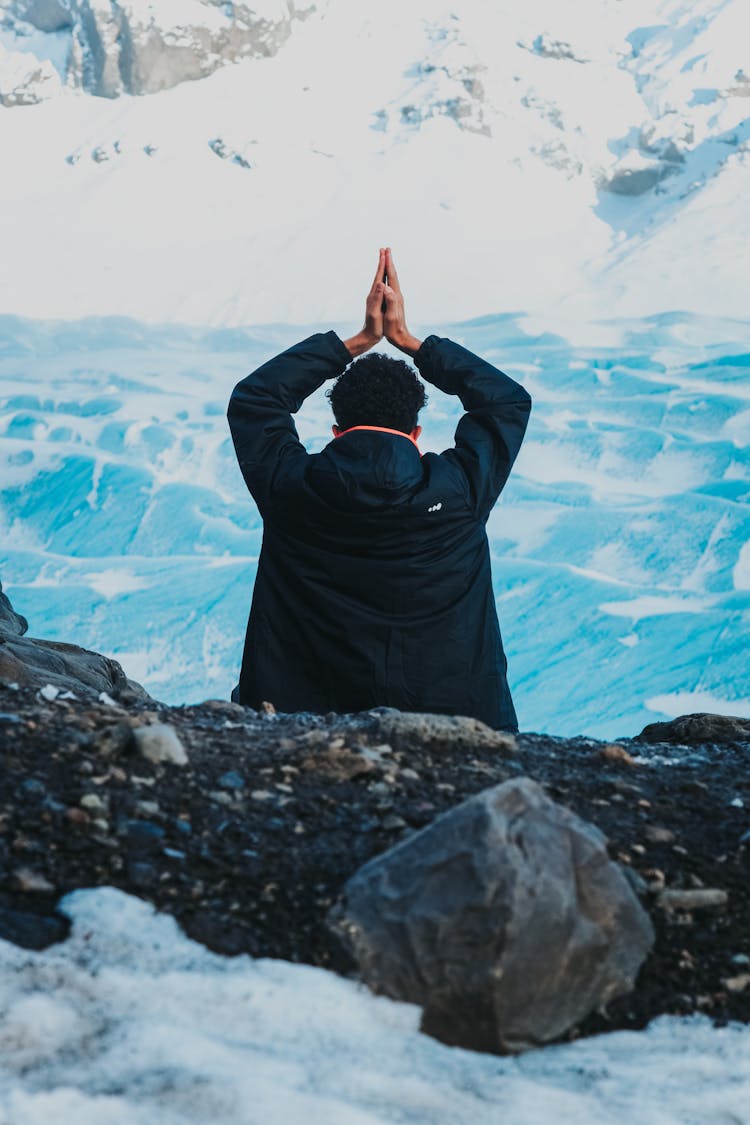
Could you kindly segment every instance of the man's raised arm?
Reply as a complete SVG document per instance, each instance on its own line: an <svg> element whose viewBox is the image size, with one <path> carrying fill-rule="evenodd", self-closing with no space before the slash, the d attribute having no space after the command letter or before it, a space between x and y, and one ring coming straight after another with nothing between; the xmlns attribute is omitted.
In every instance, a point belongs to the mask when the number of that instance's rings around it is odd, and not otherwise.
<svg viewBox="0 0 750 1125"><path fill-rule="evenodd" d="M260 510L268 501L280 475L289 470L298 458L307 456L291 416L299 410L304 400L326 380L338 376L353 358L368 350L383 337L382 308L386 257L385 248L381 248L375 275L366 298L364 325L360 331L344 341L333 331L313 334L267 362L237 384L231 395L227 415L238 461L246 483Z"/></svg>
<svg viewBox="0 0 750 1125"><path fill-rule="evenodd" d="M384 330L388 341L412 357L423 378L445 392L458 395L467 412L460 421L455 434L455 448L441 455L457 464L465 478L472 506L478 517L486 520L508 477L524 436L531 408L531 397L522 385L460 345L448 339L432 335L421 341L411 334L406 324L404 299L390 248L386 248L386 270Z"/></svg>
<svg viewBox="0 0 750 1125"><path fill-rule="evenodd" d="M231 394L227 415L237 457L245 481L260 510L267 501L279 472L290 468L295 458L307 456L291 416L299 410L304 400L326 380L340 374L352 359L352 353L335 331L313 334L265 363L238 383Z"/></svg>
<svg viewBox="0 0 750 1125"><path fill-rule="evenodd" d="M479 518L486 520L507 480L525 434L531 409L531 396L520 383L452 340L432 335L426 338L413 358L422 376L445 393L458 395L467 413L461 419L455 432L455 447L441 455L461 467L467 481L472 506Z"/></svg>

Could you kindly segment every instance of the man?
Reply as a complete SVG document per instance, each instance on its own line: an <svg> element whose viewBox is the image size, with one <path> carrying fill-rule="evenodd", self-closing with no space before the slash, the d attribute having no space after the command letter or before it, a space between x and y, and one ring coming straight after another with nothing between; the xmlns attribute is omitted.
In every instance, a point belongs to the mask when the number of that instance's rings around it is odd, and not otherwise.
<svg viewBox="0 0 750 1125"><path fill-rule="evenodd" d="M432 335L420 342L407 330L403 297L390 249L384 247L367 301L364 329L345 342L333 331L312 335L261 366L234 387L227 416L240 467L265 523L240 677L239 701L256 708L267 699L281 711L352 712L384 704L404 710L473 716L498 729L519 729L506 677L507 666L493 597L486 521L510 473L528 423L532 399L523 386L455 342ZM384 337L413 359L422 377L446 393L459 395L466 412L457 426L454 449L419 455L417 415L426 398L416 374L404 361L377 354L347 366ZM299 439L291 416L326 379L339 378L329 395L336 419L334 438L319 454L308 455Z"/></svg>

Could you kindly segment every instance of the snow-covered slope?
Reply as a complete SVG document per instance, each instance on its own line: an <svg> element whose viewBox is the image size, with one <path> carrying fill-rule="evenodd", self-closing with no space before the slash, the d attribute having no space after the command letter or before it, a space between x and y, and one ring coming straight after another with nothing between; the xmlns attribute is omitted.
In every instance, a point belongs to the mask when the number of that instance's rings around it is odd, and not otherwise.
<svg viewBox="0 0 750 1125"><path fill-rule="evenodd" d="M3 0L0 4L0 148L2 159L0 238L8 267L0 280L0 308L29 316L107 314L208 323L310 322L351 316L374 245L392 243L409 278L411 310L421 321L457 319L510 309L536 313L560 331L616 307L631 316L672 308L744 316L740 245L747 242L748 77L744 70L744 0L528 0L481 0L406 6L386 0L374 10L342 0L324 0L308 7L272 0L254 8L210 0Z"/></svg>

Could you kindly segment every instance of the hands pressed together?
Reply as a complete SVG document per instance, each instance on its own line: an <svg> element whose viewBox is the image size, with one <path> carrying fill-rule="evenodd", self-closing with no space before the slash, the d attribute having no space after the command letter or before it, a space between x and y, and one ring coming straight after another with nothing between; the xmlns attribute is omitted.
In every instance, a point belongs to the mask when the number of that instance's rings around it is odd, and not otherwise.
<svg viewBox="0 0 750 1125"><path fill-rule="evenodd" d="M410 333L406 325L403 294L401 290L390 247L380 248L378 265L372 285L366 300L365 324L358 334L344 342L353 357L367 351L384 337L393 345L411 356L420 348L421 342Z"/></svg>

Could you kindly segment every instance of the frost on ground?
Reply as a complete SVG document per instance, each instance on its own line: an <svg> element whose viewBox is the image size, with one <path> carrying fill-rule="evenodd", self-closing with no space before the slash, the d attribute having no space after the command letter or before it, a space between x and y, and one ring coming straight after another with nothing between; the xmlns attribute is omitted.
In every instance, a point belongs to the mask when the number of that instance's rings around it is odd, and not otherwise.
<svg viewBox="0 0 750 1125"><path fill-rule="evenodd" d="M705 1019L660 1018L644 1032L620 1032L504 1059L446 1047L418 1033L419 1009L372 996L360 986L319 969L278 961L216 956L183 936L173 919L112 888L73 892L61 904L74 923L68 941L37 954L0 941L0 1120L9 1125L44 1125L53 1120L88 1125L176 1125L200 1122L273 1125L304 1120L309 1125L371 1125L388 1122L494 1125L500 1120L529 1125L553 1119L561 1125L641 1124L673 1125L750 1122L750 1028L734 1024L717 1030Z"/></svg>

